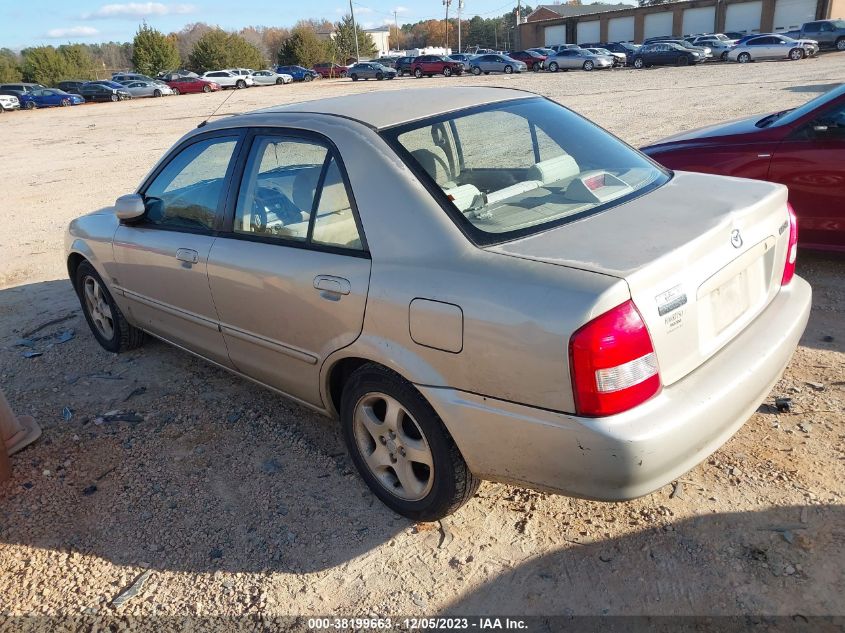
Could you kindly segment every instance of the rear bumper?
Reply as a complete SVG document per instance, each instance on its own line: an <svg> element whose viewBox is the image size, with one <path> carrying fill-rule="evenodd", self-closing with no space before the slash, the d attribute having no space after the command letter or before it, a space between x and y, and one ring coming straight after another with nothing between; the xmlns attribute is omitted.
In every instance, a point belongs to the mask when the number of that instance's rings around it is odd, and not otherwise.
<svg viewBox="0 0 845 633"><path fill-rule="evenodd" d="M472 471L480 477L580 497L603 500L625 500L648 494L688 471L724 444L762 403L786 367L806 326L811 306L811 286L797 276L787 288L782 289L765 311L727 346L698 369L634 410L603 419L590 419L533 408L445 388L418 387L444 421Z"/></svg>

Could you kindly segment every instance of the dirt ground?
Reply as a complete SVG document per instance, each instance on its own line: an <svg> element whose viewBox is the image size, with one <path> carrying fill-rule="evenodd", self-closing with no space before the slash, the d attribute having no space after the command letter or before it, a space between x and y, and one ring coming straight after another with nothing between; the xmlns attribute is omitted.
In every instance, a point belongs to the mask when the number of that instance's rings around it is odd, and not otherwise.
<svg viewBox="0 0 845 633"><path fill-rule="evenodd" d="M13 458L14 480L0 487L0 627L19 624L21 615L149 621L198 616L357 615L489 614L628 615L845 615L845 369L845 259L801 252L799 271L815 288L811 321L795 357L769 400L727 445L677 482L639 500L616 504L581 501L487 482L466 508L437 524L414 524L390 512L373 497L352 468L335 423L157 341L119 357L103 351L90 334L66 276L61 240L68 221L132 190L163 152L228 98L218 116L275 104L354 92L424 85L485 84L517 87L551 96L637 146L688 128L796 106L845 78L845 53L800 62L558 74L370 82L333 81L2 115L0 121L3 155L0 291L0 382L16 411L37 417L45 432L38 442ZM43 356L25 359L17 340L32 338ZM122 604L114 599L143 574L140 592ZM792 397L792 411L781 414L772 405L774 396ZM136 413L126 422L101 418L113 410Z"/></svg>

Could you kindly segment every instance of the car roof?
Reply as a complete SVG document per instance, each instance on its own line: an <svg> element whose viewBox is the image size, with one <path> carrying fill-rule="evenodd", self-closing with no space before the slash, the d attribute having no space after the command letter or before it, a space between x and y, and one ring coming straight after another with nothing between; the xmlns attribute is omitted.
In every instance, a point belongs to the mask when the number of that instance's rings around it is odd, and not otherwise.
<svg viewBox="0 0 845 633"><path fill-rule="evenodd" d="M533 98L538 95L521 90L467 86L442 88L421 88L379 91L323 99L267 108L243 116L247 117L251 114L265 114L306 113L338 116L358 121L370 127L381 129L476 106L518 99Z"/></svg>

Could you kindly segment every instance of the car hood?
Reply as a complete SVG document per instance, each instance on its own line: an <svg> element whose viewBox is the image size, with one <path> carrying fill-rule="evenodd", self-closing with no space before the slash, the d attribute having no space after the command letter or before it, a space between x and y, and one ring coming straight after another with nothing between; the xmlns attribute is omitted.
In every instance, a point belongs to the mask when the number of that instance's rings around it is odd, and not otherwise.
<svg viewBox="0 0 845 633"><path fill-rule="evenodd" d="M705 139L741 134L759 131L760 129L755 124L767 115L755 115L755 116L712 125L677 134L660 140L648 147L652 147L667 144L673 144L685 141L699 141Z"/></svg>

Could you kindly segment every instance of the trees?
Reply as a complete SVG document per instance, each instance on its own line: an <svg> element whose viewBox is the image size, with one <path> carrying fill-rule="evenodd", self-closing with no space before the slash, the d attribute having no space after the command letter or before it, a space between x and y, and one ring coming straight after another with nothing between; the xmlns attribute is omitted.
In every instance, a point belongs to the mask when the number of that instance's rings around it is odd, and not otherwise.
<svg viewBox="0 0 845 633"><path fill-rule="evenodd" d="M64 59L67 66L66 70L69 76L64 78L83 79L94 79L96 75L95 68L95 63L89 49L86 45L78 44L59 45L58 52Z"/></svg>
<svg viewBox="0 0 845 633"><path fill-rule="evenodd" d="M238 35L228 33L218 28L205 33L195 44L189 56L188 65L191 69L200 72L232 67L246 67L256 69L264 67L267 63L261 52L254 46Z"/></svg>
<svg viewBox="0 0 845 633"><path fill-rule="evenodd" d="M22 80L22 75L19 58L14 52L7 48L4 48L0 50L0 83L11 82L16 82Z"/></svg>
<svg viewBox="0 0 845 633"><path fill-rule="evenodd" d="M133 43L132 64L137 71L142 74L153 76L162 71L177 68L180 64L180 56L174 39L166 36L143 22L139 28L135 36Z"/></svg>
<svg viewBox="0 0 845 633"><path fill-rule="evenodd" d="M53 85L59 81L70 78L71 70L64 56L59 53L53 46L41 46L22 50L23 62L23 75L25 80L45 85Z"/></svg>
<svg viewBox="0 0 845 633"><path fill-rule="evenodd" d="M355 38L357 34L358 46L358 52L361 58L367 59L373 56L377 51L375 44L370 36L365 33L357 26L353 33L352 19L350 15L345 15L340 22L335 24L335 36L333 43L337 59L343 62L350 58L354 58L356 54Z"/></svg>
<svg viewBox="0 0 845 633"><path fill-rule="evenodd" d="M285 65L300 65L310 68L315 64L329 59L333 56L329 42L320 39L314 29L307 25L301 25L294 28L289 38L286 39L277 54L278 63Z"/></svg>

